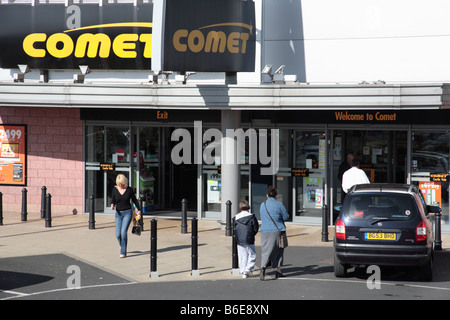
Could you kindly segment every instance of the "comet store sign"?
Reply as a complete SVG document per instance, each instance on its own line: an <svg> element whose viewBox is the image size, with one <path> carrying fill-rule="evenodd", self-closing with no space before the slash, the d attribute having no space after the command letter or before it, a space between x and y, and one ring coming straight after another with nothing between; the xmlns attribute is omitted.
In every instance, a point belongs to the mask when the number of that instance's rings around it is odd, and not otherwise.
<svg viewBox="0 0 450 320"><path fill-rule="evenodd" d="M235 72L253 72L255 67L255 45L256 41L255 16L255 6L253 1L231 0L166 0L164 32L164 54L163 69L174 71Z"/></svg>
<svg viewBox="0 0 450 320"><path fill-rule="evenodd" d="M26 64L32 69L78 69L80 65L87 65L91 69L151 69L152 25L153 4L141 4L137 6L130 4L109 5L101 6L90 4L71 5L67 7L63 4L34 5L2 5L0 12L0 66L4 68L17 68L19 64Z"/></svg>
<svg viewBox="0 0 450 320"><path fill-rule="evenodd" d="M237 72L242 71L247 72L254 71L255 59L255 14L253 1L229 0L166 0L165 14L160 18L164 32L159 38L164 38L164 47L159 43L153 43L153 4L108 4L101 6L97 4L73 4L66 7L64 4L49 4L25 5L5 4L0 7L0 68L17 68L21 64L33 69L78 69L80 65L87 65L91 70L96 69L151 70L152 48L163 51L162 70L174 71Z"/></svg>

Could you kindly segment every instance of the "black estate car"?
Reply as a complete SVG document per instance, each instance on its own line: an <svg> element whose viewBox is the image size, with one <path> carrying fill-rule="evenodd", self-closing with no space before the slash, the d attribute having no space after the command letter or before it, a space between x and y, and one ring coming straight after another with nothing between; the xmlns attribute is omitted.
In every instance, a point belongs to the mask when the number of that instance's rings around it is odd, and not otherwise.
<svg viewBox="0 0 450 320"><path fill-rule="evenodd" d="M354 186L348 194L343 205L335 226L336 232L334 242L335 254L334 261L334 272L336 277L344 277L351 266L359 265L398 266L419 266L421 280L432 281L432 263L434 239L433 227L429 214L440 212L441 208L433 206L427 206L419 188L413 185L399 184L366 184Z"/></svg>

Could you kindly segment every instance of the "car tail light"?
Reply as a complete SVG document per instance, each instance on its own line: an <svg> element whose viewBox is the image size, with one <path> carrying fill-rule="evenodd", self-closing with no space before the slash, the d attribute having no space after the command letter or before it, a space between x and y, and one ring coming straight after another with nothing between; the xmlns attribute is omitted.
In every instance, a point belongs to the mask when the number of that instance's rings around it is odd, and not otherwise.
<svg viewBox="0 0 450 320"><path fill-rule="evenodd" d="M416 228L416 241L425 241L427 238L427 229L425 224L424 221L420 221Z"/></svg>
<svg viewBox="0 0 450 320"><path fill-rule="evenodd" d="M338 218L336 222L335 229L336 238L339 239L346 239L346 230L345 225L342 219Z"/></svg>

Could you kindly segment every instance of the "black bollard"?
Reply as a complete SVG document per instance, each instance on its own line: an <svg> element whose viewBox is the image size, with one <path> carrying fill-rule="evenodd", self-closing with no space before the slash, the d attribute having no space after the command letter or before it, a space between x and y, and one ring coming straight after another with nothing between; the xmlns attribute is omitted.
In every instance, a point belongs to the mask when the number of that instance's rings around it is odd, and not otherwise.
<svg viewBox="0 0 450 320"><path fill-rule="evenodd" d="M45 227L47 228L52 227L51 209L51 194L48 193L46 196L46 208L45 223Z"/></svg>
<svg viewBox="0 0 450 320"><path fill-rule="evenodd" d="M46 200L46 193L47 189L44 185L41 189L41 209L40 211L42 220L44 217L45 219L46 206L45 208Z"/></svg>
<svg viewBox="0 0 450 320"><path fill-rule="evenodd" d="M192 257L191 263L192 267L191 268L191 275L194 276L199 276L198 263L198 221L196 217L195 216L192 220L192 226L191 224L192 233L191 238L192 236L192 245L191 254L192 252L191 259Z"/></svg>
<svg viewBox="0 0 450 320"><path fill-rule="evenodd" d="M236 236L234 231L234 227L233 229L232 242L232 274L239 274L239 269L238 254Z"/></svg>
<svg viewBox="0 0 450 320"><path fill-rule="evenodd" d="M440 251L442 250L441 230L441 217L442 215L440 210L439 212L435 213L435 245L434 249Z"/></svg>
<svg viewBox="0 0 450 320"><path fill-rule="evenodd" d="M0 191L0 225L3 225L3 195Z"/></svg>
<svg viewBox="0 0 450 320"><path fill-rule="evenodd" d="M27 221L27 190L28 189L24 188L22 190L22 206L21 217L21 221Z"/></svg>
<svg viewBox="0 0 450 320"><path fill-rule="evenodd" d="M322 208L322 242L327 242L329 241L328 236L329 235L328 230L328 208L326 204L324 204Z"/></svg>
<svg viewBox="0 0 450 320"><path fill-rule="evenodd" d="M150 264L150 277L152 278L156 278L158 277L157 266L157 220L153 219L151 221L151 243Z"/></svg>
<svg viewBox="0 0 450 320"><path fill-rule="evenodd" d="M138 200L139 201L139 205L141 212L141 217L139 221L139 223L141 227L141 231L144 231L144 227L143 210L143 201L140 197Z"/></svg>
<svg viewBox="0 0 450 320"><path fill-rule="evenodd" d="M231 215L231 209L232 203L229 199L226 203L226 236L232 236Z"/></svg>
<svg viewBox="0 0 450 320"><path fill-rule="evenodd" d="M91 195L89 199L90 201L89 219L89 229L95 229L95 199L94 195Z"/></svg>
<svg viewBox="0 0 450 320"><path fill-rule="evenodd" d="M187 224L187 199L182 199L181 204L182 221L181 224L181 233L184 234L188 233L187 230L188 225Z"/></svg>

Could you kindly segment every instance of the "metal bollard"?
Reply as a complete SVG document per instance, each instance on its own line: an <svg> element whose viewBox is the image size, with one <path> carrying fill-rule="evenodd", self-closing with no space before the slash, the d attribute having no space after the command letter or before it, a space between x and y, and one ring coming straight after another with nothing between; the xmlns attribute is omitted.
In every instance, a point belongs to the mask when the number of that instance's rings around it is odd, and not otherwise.
<svg viewBox="0 0 450 320"><path fill-rule="evenodd" d="M42 220L44 217L45 219L46 205L45 207L46 201L46 193L47 189L44 185L41 189L41 209L40 211Z"/></svg>
<svg viewBox="0 0 450 320"><path fill-rule="evenodd" d="M150 264L151 268L150 269L150 277L152 278L156 278L158 277L157 266L157 220L153 219L151 221L151 245Z"/></svg>
<svg viewBox="0 0 450 320"><path fill-rule="evenodd" d="M181 204L182 221L181 226L181 233L184 234L188 233L187 230L188 225L187 224L187 199L182 199Z"/></svg>
<svg viewBox="0 0 450 320"><path fill-rule="evenodd" d="M196 217L195 216L192 220L192 227L191 225L192 231L192 236L191 234L192 240L192 245L191 254L192 252L191 261L191 266L192 264L191 271L191 275L194 276L199 276L198 263L198 221Z"/></svg>
<svg viewBox="0 0 450 320"><path fill-rule="evenodd" d="M232 272L230 272L234 275L239 274L239 269L238 254L236 236L233 227L232 244Z"/></svg>
<svg viewBox="0 0 450 320"><path fill-rule="evenodd" d="M89 199L90 201L89 219L89 229L95 229L95 199L94 195L91 195Z"/></svg>
<svg viewBox="0 0 450 320"><path fill-rule="evenodd" d="M226 236L232 236L231 215L231 209L232 203L229 199L226 203Z"/></svg>
<svg viewBox="0 0 450 320"><path fill-rule="evenodd" d="M435 213L435 247L434 249L439 251L442 250L441 230L441 216L442 216L441 212L437 212L439 213Z"/></svg>
<svg viewBox="0 0 450 320"><path fill-rule="evenodd" d="M328 236L329 235L328 228L328 208L326 204L324 204L322 208L322 242L327 242L329 241Z"/></svg>
<svg viewBox="0 0 450 320"><path fill-rule="evenodd" d="M24 188L22 190L22 206L21 217L21 221L27 221L27 190L28 189Z"/></svg>
<svg viewBox="0 0 450 320"><path fill-rule="evenodd" d="M51 213L51 194L47 194L46 197L46 208L45 223L45 228L52 227L52 225L51 220L52 222Z"/></svg>
<svg viewBox="0 0 450 320"><path fill-rule="evenodd" d="M0 191L0 225L3 225L3 195Z"/></svg>
<svg viewBox="0 0 450 320"><path fill-rule="evenodd" d="M143 210L143 201L140 197L138 200L139 201L139 205L141 212L141 217L139 221L139 223L141 227L141 231L144 231L144 227Z"/></svg>

